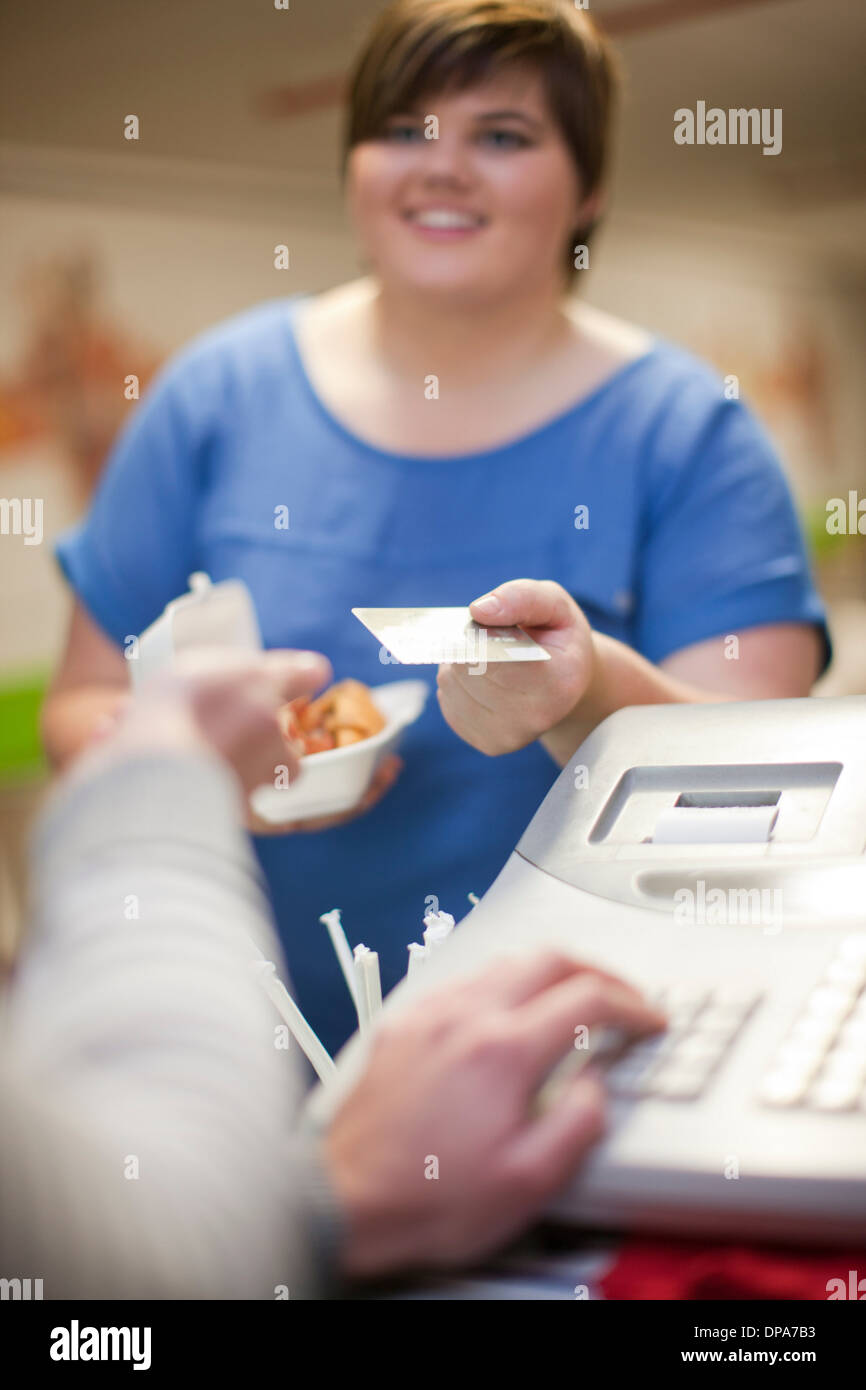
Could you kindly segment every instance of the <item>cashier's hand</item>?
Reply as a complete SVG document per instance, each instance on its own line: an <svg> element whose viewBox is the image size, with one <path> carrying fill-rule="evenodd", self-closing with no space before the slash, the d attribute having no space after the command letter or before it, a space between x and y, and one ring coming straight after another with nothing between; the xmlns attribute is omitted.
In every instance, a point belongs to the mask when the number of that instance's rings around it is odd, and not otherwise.
<svg viewBox="0 0 866 1390"><path fill-rule="evenodd" d="M331 678L331 664L319 653L299 651L271 651L249 654L221 647L188 650L177 658L170 671L153 677L102 731L89 757L114 757L141 751L213 751L233 768L246 794L262 783L273 779L275 765L285 765L290 782L299 774L301 750L286 744L280 730L276 711L290 699L314 693Z"/></svg>
<svg viewBox="0 0 866 1390"><path fill-rule="evenodd" d="M518 579L504 583L470 605L470 613L479 624L489 627L518 625L550 653L550 661L515 663L490 663L482 674L465 665L440 665L438 676L438 698L445 720L458 735L481 752L493 756L520 749L550 731L570 714L587 692L594 673L595 656L590 625L579 607L563 587L552 581Z"/></svg>
<svg viewBox="0 0 866 1390"><path fill-rule="evenodd" d="M290 784L299 776L303 746L284 741L276 713L286 702L302 695L313 695L333 678L329 661L317 652L278 650L250 654L220 647L192 649L177 657L170 671L159 674L140 690L135 701L121 703L96 731L95 750L165 747L179 751L209 746L234 768L247 794L261 784L273 782L276 770L285 768ZM383 760L359 805L339 815L279 824L260 820L247 804L247 829L259 835L283 835L296 832L314 832L338 826L370 810L385 794L402 770L403 761L394 755Z"/></svg>
<svg viewBox="0 0 866 1390"><path fill-rule="evenodd" d="M447 1266L476 1260L518 1233L569 1178L603 1130L603 1094L599 1080L586 1071L564 1084L547 1107L536 1106L538 1091L555 1064L572 1053L579 1028L587 1027L591 1045L594 1031L610 1024L638 1035L658 1030L665 1022L633 988L611 976L554 953L501 961L481 975L425 994L379 1025L364 1075L335 1116L325 1142L332 1182L345 1215L347 1236L341 1264L347 1277L375 1277L403 1269Z"/></svg>

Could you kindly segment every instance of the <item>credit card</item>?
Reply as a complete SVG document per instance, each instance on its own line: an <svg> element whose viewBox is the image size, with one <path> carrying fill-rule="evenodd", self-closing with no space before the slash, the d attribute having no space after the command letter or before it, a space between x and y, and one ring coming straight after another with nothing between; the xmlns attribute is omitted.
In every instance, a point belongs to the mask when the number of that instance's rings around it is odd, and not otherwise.
<svg viewBox="0 0 866 1390"><path fill-rule="evenodd" d="M476 623L467 608L453 607L417 608L352 608L352 612L400 664L463 664L476 667L493 662L520 662L550 660L549 652L517 627L485 627Z"/></svg>

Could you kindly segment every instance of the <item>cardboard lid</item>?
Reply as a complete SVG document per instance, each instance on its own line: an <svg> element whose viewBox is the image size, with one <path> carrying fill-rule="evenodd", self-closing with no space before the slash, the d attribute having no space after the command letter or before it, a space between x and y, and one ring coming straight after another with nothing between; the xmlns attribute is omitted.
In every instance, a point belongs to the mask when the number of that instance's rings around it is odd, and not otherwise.
<svg viewBox="0 0 866 1390"><path fill-rule="evenodd" d="M137 686L170 663L177 652L196 646L226 645L249 651L260 651L263 645L255 609L248 589L242 581L234 579L213 584L206 572L196 572L189 577L190 591L170 602L160 617L139 636L137 658L130 657L131 683Z"/></svg>

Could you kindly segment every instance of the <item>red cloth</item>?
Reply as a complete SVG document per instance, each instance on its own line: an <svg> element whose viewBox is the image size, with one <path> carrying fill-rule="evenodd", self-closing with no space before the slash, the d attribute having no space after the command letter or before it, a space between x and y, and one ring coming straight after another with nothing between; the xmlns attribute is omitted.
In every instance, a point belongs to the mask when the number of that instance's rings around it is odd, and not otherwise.
<svg viewBox="0 0 866 1390"><path fill-rule="evenodd" d="M759 1299L828 1300L827 1281L842 1278L848 1290L849 1283L866 1278L866 1248L807 1250L739 1245L713 1245L683 1240L656 1241L635 1239L624 1242L613 1265L600 1282L604 1297L611 1300L664 1300ZM856 1271L855 1281L849 1281L849 1271ZM859 1297L866 1300L866 1284Z"/></svg>

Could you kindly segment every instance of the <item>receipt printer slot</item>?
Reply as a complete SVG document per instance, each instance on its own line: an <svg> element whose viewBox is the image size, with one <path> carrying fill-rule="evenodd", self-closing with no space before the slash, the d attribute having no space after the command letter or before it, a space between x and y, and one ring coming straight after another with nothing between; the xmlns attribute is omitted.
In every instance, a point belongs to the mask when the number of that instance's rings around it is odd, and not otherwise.
<svg viewBox="0 0 866 1390"><path fill-rule="evenodd" d="M840 763L691 765L633 767L623 774L604 805L589 836L589 843L627 846L686 843L803 842L815 835L842 768Z"/></svg>
<svg viewBox="0 0 866 1390"><path fill-rule="evenodd" d="M773 807L778 805L781 795L781 791L743 791L683 792L676 799L675 806L679 807L703 809L738 807Z"/></svg>

